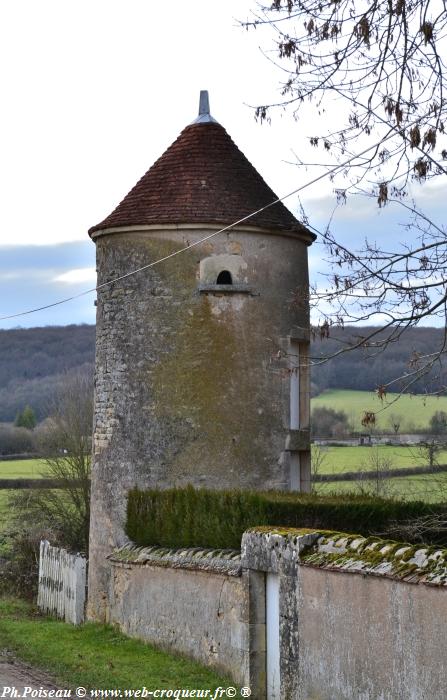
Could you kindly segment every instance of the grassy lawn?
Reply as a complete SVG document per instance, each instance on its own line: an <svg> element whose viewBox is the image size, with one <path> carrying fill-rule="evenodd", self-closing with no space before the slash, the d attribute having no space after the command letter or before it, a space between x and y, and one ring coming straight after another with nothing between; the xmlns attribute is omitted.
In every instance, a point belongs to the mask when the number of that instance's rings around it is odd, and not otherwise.
<svg viewBox="0 0 447 700"><path fill-rule="evenodd" d="M20 460L0 461L0 480L5 479L25 478L32 479L37 479L41 478L44 467L43 461L38 459L30 459L26 460ZM8 499L13 492L12 490L4 489L0 489L0 535L8 524L8 512L7 503Z"/></svg>
<svg viewBox="0 0 447 700"><path fill-rule="evenodd" d="M29 459L27 460L22 460L0 461L0 479L5 478L41 478L42 472L44 469L44 464L42 460L36 459Z"/></svg>
<svg viewBox="0 0 447 700"><path fill-rule="evenodd" d="M447 473L439 473L441 474L419 475L414 475L407 477L391 478L382 483L380 494L386 497L401 498L404 500L421 500L430 503L439 503L447 501ZM345 481L329 483L320 483L316 484L316 492L323 495L336 494L348 494L352 493L357 494L362 490L371 493L375 493L376 485L375 481L363 480L359 483L351 481Z"/></svg>
<svg viewBox="0 0 447 700"><path fill-rule="evenodd" d="M340 390L328 390L311 400L312 408L325 406L337 410L343 410L351 421L355 430L362 431L361 420L364 411L372 411L377 412L376 419L376 427L383 430L390 429L390 414L401 416L400 432L407 432L411 429L427 428L432 414L440 410L447 412L447 397L430 397L405 395L400 397L398 401L391 405L390 404L397 395L393 394L388 394L382 403L373 392Z"/></svg>
<svg viewBox="0 0 447 700"><path fill-rule="evenodd" d="M371 447L358 446L350 447L319 447L322 460L319 469L319 474L332 474L350 471L375 471L374 459L375 454L389 461L389 468L402 468L416 466L427 466L427 463L416 447L378 445ZM412 475L387 479L383 486L384 490L381 495L412 500L423 500L427 502L442 502L447 500L447 473ZM363 480L359 483L348 481L316 484L316 491L321 494L338 493L359 493L359 490L375 491L375 481ZM438 463L447 463L447 451L443 451L437 454ZM316 446L311 446L314 451Z"/></svg>
<svg viewBox="0 0 447 700"><path fill-rule="evenodd" d="M396 446L378 445L373 447L357 446L348 447L318 446L321 457L321 465L318 473L328 474L352 471L375 470L374 458L377 453L380 459L389 460L389 468L402 468L420 466L428 466L428 462L424 460L424 456L416 446ZM439 464L447 464L447 450L444 450L435 455ZM315 446L311 447L315 452Z"/></svg>
<svg viewBox="0 0 447 700"><path fill-rule="evenodd" d="M151 690L158 688L211 688L232 685L228 681L198 664L184 658L167 654L141 642L126 637L112 627L91 623L77 627L39 615L31 605L14 599L0 598L0 648L10 649L21 659L50 673L62 687L82 686L87 688L120 689L145 687Z"/></svg>
<svg viewBox="0 0 447 700"><path fill-rule="evenodd" d="M41 478L41 474L44 469L44 463L38 459L31 459L27 460L22 460L0 461L0 479L26 478L31 479L37 479ZM9 520L8 515L7 500L14 491L6 489L0 489L0 535L7 526Z"/></svg>

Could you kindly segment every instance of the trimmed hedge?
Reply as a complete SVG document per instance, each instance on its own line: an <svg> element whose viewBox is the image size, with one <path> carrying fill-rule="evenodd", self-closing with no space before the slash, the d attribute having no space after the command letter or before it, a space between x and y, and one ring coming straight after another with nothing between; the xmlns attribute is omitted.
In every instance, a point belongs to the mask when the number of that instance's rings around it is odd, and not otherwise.
<svg viewBox="0 0 447 700"><path fill-rule="evenodd" d="M126 533L133 542L141 546L159 545L174 548L181 547L240 548L242 532L251 527L265 525L284 527L307 527L348 532L365 535L385 534L392 525L396 540L396 523L403 523L436 513L441 514L447 519L447 504L433 505L418 501L408 502L361 496L319 496L280 492L218 491L189 487L165 490L131 490L128 495ZM437 532L423 536L426 542L443 542L442 538Z"/></svg>

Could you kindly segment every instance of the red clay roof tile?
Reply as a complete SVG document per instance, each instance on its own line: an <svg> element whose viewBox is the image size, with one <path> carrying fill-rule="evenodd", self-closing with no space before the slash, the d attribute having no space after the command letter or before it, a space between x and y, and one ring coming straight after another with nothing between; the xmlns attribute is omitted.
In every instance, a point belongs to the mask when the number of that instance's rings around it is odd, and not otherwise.
<svg viewBox="0 0 447 700"><path fill-rule="evenodd" d="M216 122L192 123L186 127L175 141L145 174L110 215L89 230L90 234L102 229L155 224L178 224L211 223L228 225L277 199L275 194L235 144L222 126ZM302 232L313 237L282 203L278 203L249 219L246 223L263 228L288 231Z"/></svg>

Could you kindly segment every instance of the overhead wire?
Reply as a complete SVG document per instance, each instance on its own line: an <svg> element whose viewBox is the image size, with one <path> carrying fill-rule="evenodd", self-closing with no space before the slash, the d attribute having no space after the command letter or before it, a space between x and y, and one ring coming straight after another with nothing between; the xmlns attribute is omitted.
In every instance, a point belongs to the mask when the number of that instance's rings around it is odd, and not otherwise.
<svg viewBox="0 0 447 700"><path fill-rule="evenodd" d="M64 304L100 290L162 263L195 247L220 234L230 230L277 204L306 189L312 185L334 174L365 154L381 145L394 135L394 129L390 129L379 141L369 146L359 153L353 155L346 160L300 186L287 194L277 198L271 202L226 226L169 254L122 275L76 294L48 304L8 315L0 316L0 322L32 314ZM320 234L320 231L307 222L305 226Z"/></svg>

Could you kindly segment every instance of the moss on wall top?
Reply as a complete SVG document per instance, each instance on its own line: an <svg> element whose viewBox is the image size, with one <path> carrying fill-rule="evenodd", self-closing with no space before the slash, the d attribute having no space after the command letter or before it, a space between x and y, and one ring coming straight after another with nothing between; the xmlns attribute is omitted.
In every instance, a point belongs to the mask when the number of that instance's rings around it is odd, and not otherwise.
<svg viewBox="0 0 447 700"><path fill-rule="evenodd" d="M377 538L326 532L321 534L315 545L309 548L301 557L301 561L308 565L350 572L391 577L411 583L425 583L435 585L447 586L447 549L419 544L410 544Z"/></svg>
<svg viewBox="0 0 447 700"><path fill-rule="evenodd" d="M193 570L211 571L215 573L223 573L233 576L241 576L241 556L239 551L228 549L192 548L181 548L177 549L160 547L139 547L131 544L127 544L113 552L108 558L114 565L141 565L176 568L181 568Z"/></svg>
<svg viewBox="0 0 447 700"><path fill-rule="evenodd" d="M284 547L297 545L298 539L307 535L314 535L313 544L305 545L299 554L299 562L304 565L333 570L392 578L411 583L422 583L440 586L447 586L447 549L431 546L410 544L372 537L363 537L359 535L327 531L316 531L309 528L280 528L264 526L250 529L248 532L265 538L265 546L268 550L270 536L284 538ZM140 547L128 544L114 551L108 558L114 565L137 566L141 565L206 571L240 577L242 570L240 551L229 549L218 549L194 547L185 548L151 547Z"/></svg>

